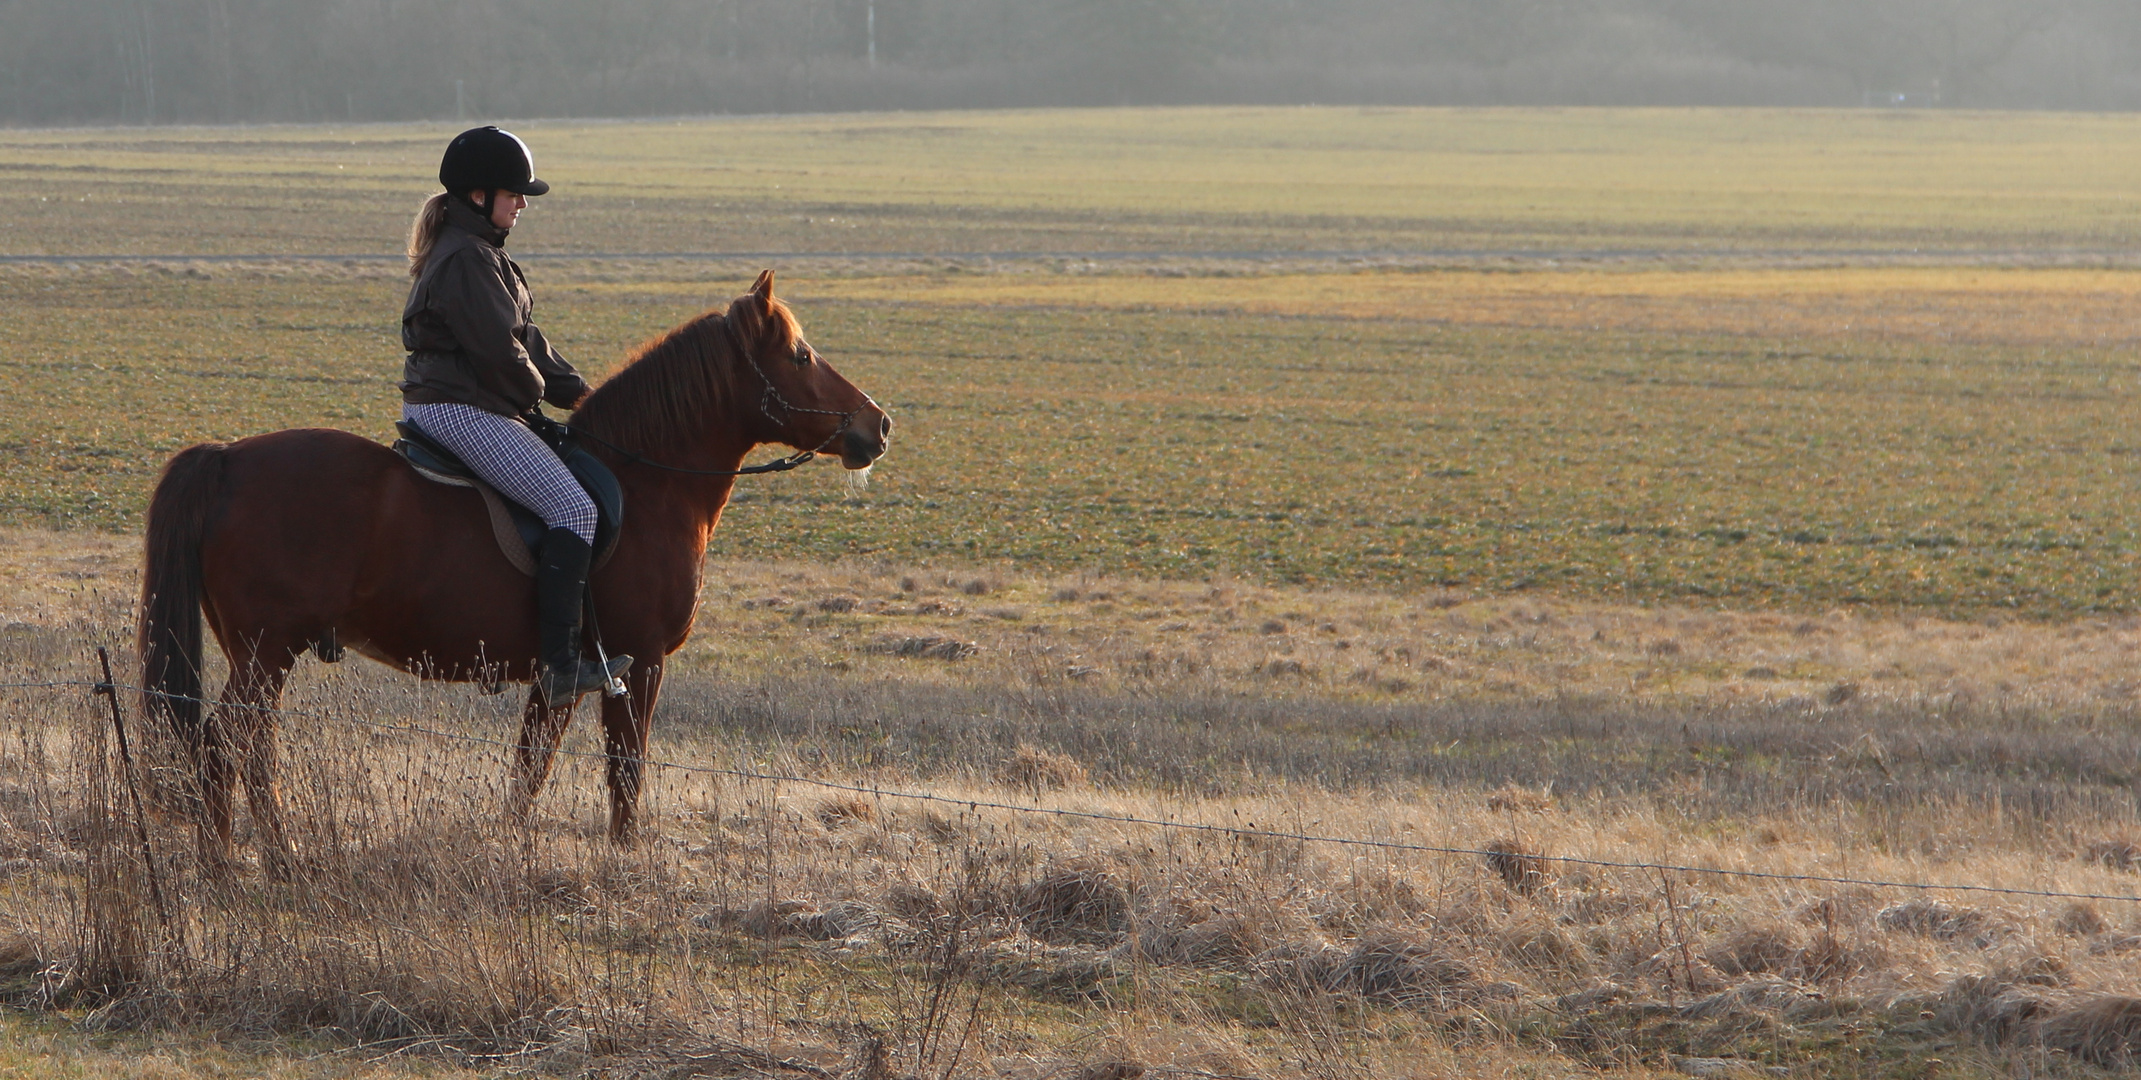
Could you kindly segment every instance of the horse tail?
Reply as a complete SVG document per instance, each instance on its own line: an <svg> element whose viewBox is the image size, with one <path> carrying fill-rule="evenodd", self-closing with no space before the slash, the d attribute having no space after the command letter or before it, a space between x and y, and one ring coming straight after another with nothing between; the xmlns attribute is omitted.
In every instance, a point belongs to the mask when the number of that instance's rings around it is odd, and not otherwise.
<svg viewBox="0 0 2141 1080"><path fill-rule="evenodd" d="M226 444L204 443L186 449L169 460L156 487L147 512L146 553L137 643L143 666L145 712L185 734L201 730L202 595L201 546L223 482L228 448Z"/></svg>

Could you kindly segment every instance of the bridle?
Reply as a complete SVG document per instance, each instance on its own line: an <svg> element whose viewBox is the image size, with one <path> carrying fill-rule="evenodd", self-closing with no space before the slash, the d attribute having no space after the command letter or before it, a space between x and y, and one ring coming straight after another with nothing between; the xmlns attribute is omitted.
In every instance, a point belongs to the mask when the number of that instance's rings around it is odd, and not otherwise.
<svg viewBox="0 0 2141 1080"><path fill-rule="evenodd" d="M745 358L764 386L759 403L760 412L773 424L786 426L785 417L800 414L835 416L840 418L830 435L815 448L800 451L775 461L731 470L702 470L669 465L649 459L569 424L558 425L573 437L584 438L620 455L626 462L686 475L727 477L785 472L811 462L843 435L852 419L866 408L876 407L875 401L862 391L863 405L845 411L797 406L785 397L763 369L757 356L747 346L732 320L722 315L723 327L736 351ZM773 413L776 406L784 416Z"/></svg>

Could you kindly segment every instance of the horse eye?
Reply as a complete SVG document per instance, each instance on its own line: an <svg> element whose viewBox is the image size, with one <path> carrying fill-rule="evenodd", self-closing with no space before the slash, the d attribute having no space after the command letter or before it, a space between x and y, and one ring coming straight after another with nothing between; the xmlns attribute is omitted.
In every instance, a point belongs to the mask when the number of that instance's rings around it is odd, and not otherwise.
<svg viewBox="0 0 2141 1080"><path fill-rule="evenodd" d="M809 366L815 358L814 352L808 345L799 345L792 359L799 366Z"/></svg>

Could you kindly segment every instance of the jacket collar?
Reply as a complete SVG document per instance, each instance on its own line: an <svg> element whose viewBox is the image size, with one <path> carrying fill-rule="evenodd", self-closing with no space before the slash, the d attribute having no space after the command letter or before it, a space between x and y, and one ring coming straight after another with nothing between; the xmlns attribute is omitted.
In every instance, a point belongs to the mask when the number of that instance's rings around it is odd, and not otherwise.
<svg viewBox="0 0 2141 1080"><path fill-rule="evenodd" d="M482 213L457 196L448 200L446 219L448 225L470 233L495 247L503 247L510 230L499 229Z"/></svg>

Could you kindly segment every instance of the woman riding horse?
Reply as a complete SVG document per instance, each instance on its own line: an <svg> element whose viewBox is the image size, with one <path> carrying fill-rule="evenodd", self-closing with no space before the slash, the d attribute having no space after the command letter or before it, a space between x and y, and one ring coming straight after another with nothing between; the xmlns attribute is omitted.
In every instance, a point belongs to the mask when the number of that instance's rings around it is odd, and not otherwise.
<svg viewBox="0 0 2141 1080"><path fill-rule="evenodd" d="M527 193L544 191L517 139L482 128L461 137L441 169L449 191L429 204L416 232L417 273L404 324L410 349L404 415L550 524L536 591L502 551L475 492L429 481L383 444L334 429L292 429L186 448L168 461L148 506L139 626L145 708L193 760L203 855L214 866L228 863L236 788L242 779L270 869L292 865L277 792L277 710L290 671L306 652L332 663L348 650L425 678L489 682L533 680L513 762L508 814L525 818L544 783L578 697L610 673L580 659L577 641L592 519L549 448L512 417L542 399L574 406L572 429L616 475L633 524L621 533L588 602L607 640L640 660L623 678L627 692L600 703L613 837L630 839L665 660L691 633L706 549L738 477L831 456L848 470L867 471L888 449L892 419L816 352L765 271L745 294L694 317L638 349L591 393L530 322L526 284L500 247ZM212 712L203 710L204 620L228 660L228 679ZM797 451L782 461L744 468L745 456L766 443Z"/></svg>
<svg viewBox="0 0 2141 1080"><path fill-rule="evenodd" d="M531 320L532 302L523 274L503 247L529 197L544 195L550 186L534 176L531 153L517 136L488 125L459 134L444 152L438 176L445 190L427 200L413 223L408 248L413 283L403 313L402 338L408 352L402 384L404 419L455 454L491 487L540 516L548 531L540 547L536 585L540 669L535 686L552 708L607 685L632 664L630 655L611 658L608 666L582 657L580 638L583 602L598 519L594 503L550 446L519 418L546 401L565 410L577 407L590 390Z"/></svg>

